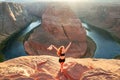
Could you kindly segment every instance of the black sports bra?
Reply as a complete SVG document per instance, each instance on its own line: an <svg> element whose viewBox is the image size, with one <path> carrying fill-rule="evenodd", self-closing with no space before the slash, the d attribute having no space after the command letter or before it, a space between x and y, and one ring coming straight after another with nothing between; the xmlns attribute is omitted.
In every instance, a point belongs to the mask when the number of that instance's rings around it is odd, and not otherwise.
<svg viewBox="0 0 120 80"><path fill-rule="evenodd" d="M65 56L65 53L61 53L63 54L60 54L60 56Z"/></svg>

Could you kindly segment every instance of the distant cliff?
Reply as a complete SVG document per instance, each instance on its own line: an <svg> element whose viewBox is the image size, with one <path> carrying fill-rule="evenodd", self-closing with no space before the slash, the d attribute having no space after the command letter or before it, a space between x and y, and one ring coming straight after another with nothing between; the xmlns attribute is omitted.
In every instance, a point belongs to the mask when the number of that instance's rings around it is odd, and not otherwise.
<svg viewBox="0 0 120 80"><path fill-rule="evenodd" d="M14 3L11 3L4 2L0 3L0 44L1 42L2 41L6 39L6 38L15 32L26 26L27 24L31 22L32 18L22 6L22 5Z"/></svg>
<svg viewBox="0 0 120 80"><path fill-rule="evenodd" d="M120 5L116 3L84 3L80 5L77 5L81 3L76 3L77 6L71 6L71 7L82 20L92 25L103 29L108 31L109 32L113 35L119 38L120 38Z"/></svg>
<svg viewBox="0 0 120 80"><path fill-rule="evenodd" d="M2 63L0 63L0 80L119 80L120 78L120 60L108 59L94 59L86 58L82 59L66 58L66 61L63 68L64 68L63 72L61 74L60 69L60 65L58 61L59 57L47 56L43 55L45 56L31 56L21 57L9 60Z"/></svg>

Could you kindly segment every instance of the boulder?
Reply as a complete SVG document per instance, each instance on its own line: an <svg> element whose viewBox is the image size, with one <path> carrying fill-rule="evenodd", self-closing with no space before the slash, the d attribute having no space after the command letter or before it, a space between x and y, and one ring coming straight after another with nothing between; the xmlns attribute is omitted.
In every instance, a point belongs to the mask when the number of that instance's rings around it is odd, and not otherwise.
<svg viewBox="0 0 120 80"><path fill-rule="evenodd" d="M42 16L42 23L40 27L36 28L32 34L30 36L28 40L24 43L25 49L28 54L35 55L54 55L55 57L56 53L55 50L49 51L48 52L47 47L51 45L52 44L58 47L62 45L67 46L69 42L72 42L72 44L68 51L66 55L68 57L80 57L84 56L85 53L87 48L86 36L86 32L84 28L82 27L81 22L80 20L68 6L64 4L50 4L45 10Z"/></svg>

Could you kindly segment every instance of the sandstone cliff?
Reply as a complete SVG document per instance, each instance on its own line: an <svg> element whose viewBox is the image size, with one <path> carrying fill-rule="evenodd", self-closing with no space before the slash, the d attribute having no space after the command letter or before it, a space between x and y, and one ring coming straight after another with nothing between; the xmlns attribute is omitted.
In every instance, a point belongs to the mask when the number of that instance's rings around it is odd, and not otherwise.
<svg viewBox="0 0 120 80"><path fill-rule="evenodd" d="M76 4L75 6L71 6L78 16L83 20L88 23L92 25L103 29L108 31L112 34L119 38L120 38L120 13L119 15L120 11L120 5L116 3L83 3L80 5L79 5L80 3L74 3Z"/></svg>
<svg viewBox="0 0 120 80"><path fill-rule="evenodd" d="M48 54L45 53L50 53L49 55L56 55L55 51L47 51L47 47L52 44L56 45L58 48L60 45L64 45L66 46L71 40L72 42L72 44L66 55L68 58L68 56L75 57L80 57L84 56L85 53L87 48L86 35L85 29L82 27L81 22L75 15L71 9L67 6L63 4L52 4L46 8L42 16L42 23L40 27L35 30L34 31L30 36L28 40L24 44L26 52L29 54L34 55L40 55L44 54L48 55Z"/></svg>
<svg viewBox="0 0 120 80"><path fill-rule="evenodd" d="M2 41L15 32L19 30L27 25L31 22L32 18L23 7L19 4L13 3L1 2L0 5L0 44L1 42Z"/></svg>
<svg viewBox="0 0 120 80"><path fill-rule="evenodd" d="M64 69L62 73L60 71L60 64L58 62L59 57L47 56L43 55L45 56L31 56L21 57L9 60L2 63L0 63L0 80L119 80L120 78L120 60L109 59L91 59L89 58L81 59L67 58L65 63L64 65Z"/></svg>

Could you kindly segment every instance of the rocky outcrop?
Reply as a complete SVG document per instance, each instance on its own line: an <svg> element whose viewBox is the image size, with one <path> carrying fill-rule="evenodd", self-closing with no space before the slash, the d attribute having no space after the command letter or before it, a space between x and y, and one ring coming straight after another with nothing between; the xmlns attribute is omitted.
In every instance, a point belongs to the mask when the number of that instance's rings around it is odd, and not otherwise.
<svg viewBox="0 0 120 80"><path fill-rule="evenodd" d="M45 56L31 56L21 57L9 60L2 63L0 63L0 80L97 80L119 80L120 78L120 60L108 59L93 59L87 58L81 59L67 58L63 68L64 68L63 72L61 74L60 69L60 64L58 62L59 57L47 56L43 55Z"/></svg>
<svg viewBox="0 0 120 80"><path fill-rule="evenodd" d="M97 27L104 29L108 31L117 37L120 38L120 32L119 34L120 28L120 19L119 10L120 12L119 7L120 7L119 4L112 2L114 3L102 3L98 2L100 3L91 2L85 3L87 2L75 2L73 3L74 2L70 3L71 2L65 4L69 4L69 6L72 6L71 7L78 16L79 17L86 22ZM26 4L24 5L29 12L34 15L41 17L43 12L43 9L47 8L46 7L46 5L50 4L48 3L42 2L44 3L35 3L34 2L35 6L32 4L30 4L30 3L26 5ZM72 3L73 5L71 5Z"/></svg>
<svg viewBox="0 0 120 80"><path fill-rule="evenodd" d="M24 46L27 53L33 55L40 55L44 54L49 55L56 55L55 51L49 51L48 52L47 47L52 44L57 46L58 47L64 44L66 47L71 40L72 44L66 55L68 58L68 56L75 57L82 57L85 53L87 48L86 35L85 29L82 27L81 22L78 17L76 17L72 10L67 6L63 4L62 5L58 4L52 4L46 8L42 16L42 23L40 27L34 30L34 32L30 35L29 39L25 42ZM48 53L50 54L45 54Z"/></svg>
<svg viewBox="0 0 120 80"><path fill-rule="evenodd" d="M1 42L2 41L15 32L19 30L27 25L31 22L32 18L23 7L19 4L13 3L1 2L0 5L0 44Z"/></svg>

